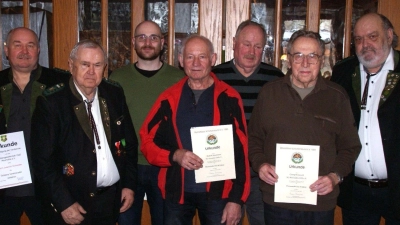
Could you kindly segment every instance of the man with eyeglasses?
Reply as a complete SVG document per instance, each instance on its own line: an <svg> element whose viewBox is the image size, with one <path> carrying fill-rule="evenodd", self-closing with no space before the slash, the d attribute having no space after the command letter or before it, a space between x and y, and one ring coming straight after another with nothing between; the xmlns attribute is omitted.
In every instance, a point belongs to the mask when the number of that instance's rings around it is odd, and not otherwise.
<svg viewBox="0 0 400 225"><path fill-rule="evenodd" d="M161 61L160 58L165 41L158 25L152 21L143 21L136 27L132 43L138 57L137 62L115 70L111 75L111 79L117 81L124 89L128 107L135 127L141 127L143 122L151 107L157 98L165 89L184 77L184 72ZM141 219L144 195L146 194L150 209L151 219L153 225L162 225L164 221L163 216L163 200L157 184L158 179L159 167L153 166L149 164L140 151L138 151L138 186L135 192L135 200L131 208L126 212L121 214L119 220L119 225L124 225L141 224ZM135 133L139 137L138 128Z"/></svg>
<svg viewBox="0 0 400 225"><path fill-rule="evenodd" d="M301 30L294 33L291 37L287 47L289 55L289 65L291 72L283 78L266 84L261 90L253 111L248 130L249 138L249 159L254 170L258 172L261 180L260 187L263 193L264 207L264 216L266 225L285 225L289 224L304 225L333 225L334 219L334 211L339 190L338 183L351 171L351 167L359 153L361 147L352 115L349 100L345 90L338 85L322 78L320 71L323 61L324 43L321 39L319 33ZM286 150L276 148L277 144L289 144L297 146L311 145L319 147L318 173L318 179L305 183L303 189L308 192L316 192L316 204L286 203L275 201L276 193L275 184L284 178L282 174L276 174L276 163L286 163L282 161L276 162L278 153ZM301 158L304 152L300 151L288 160L298 162L295 158ZM288 168L293 174L302 173L301 169L292 169ZM305 164L296 164L307 167L314 163L309 161Z"/></svg>
<svg viewBox="0 0 400 225"><path fill-rule="evenodd" d="M356 56L352 56L335 65L331 80L343 86L349 95L354 117L358 128L358 132L362 145L362 150L355 163L354 169L340 187L341 193L338 199L338 205L342 207L343 225L359 224L368 225L376 225L380 224L381 217L385 218L385 224L390 225L400 225L400 115L400 74L399 51L394 50L398 43L398 38L391 23L385 16L375 13L369 13L359 18L355 24L353 32Z"/></svg>

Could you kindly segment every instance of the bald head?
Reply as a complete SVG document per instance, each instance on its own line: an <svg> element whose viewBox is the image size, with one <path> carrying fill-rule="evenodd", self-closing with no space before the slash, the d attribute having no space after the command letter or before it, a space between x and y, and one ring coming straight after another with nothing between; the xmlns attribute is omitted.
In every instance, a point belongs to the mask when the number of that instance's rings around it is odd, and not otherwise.
<svg viewBox="0 0 400 225"><path fill-rule="evenodd" d="M23 27L18 27L9 31L9 33L7 35L6 41L6 45L10 45L10 42L13 36L17 33L17 34L22 33L26 33L33 37L35 41L34 41L37 46L39 47L39 40L37 35L33 30Z"/></svg>
<svg viewBox="0 0 400 225"><path fill-rule="evenodd" d="M138 24L136 28L135 27L135 32L134 34L135 36L141 34L140 31L145 28L154 29L154 30L156 33L156 34L161 36L161 29L158 24L152 21L148 20L147 20Z"/></svg>

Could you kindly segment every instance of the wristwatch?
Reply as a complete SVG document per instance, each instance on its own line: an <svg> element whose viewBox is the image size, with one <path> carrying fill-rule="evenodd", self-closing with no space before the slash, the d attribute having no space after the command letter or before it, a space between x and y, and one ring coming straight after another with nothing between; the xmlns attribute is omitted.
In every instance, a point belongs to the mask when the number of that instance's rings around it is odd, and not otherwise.
<svg viewBox="0 0 400 225"><path fill-rule="evenodd" d="M341 176L336 172L332 171L331 173L333 173L337 176L338 180L338 184L342 183L343 181L343 177Z"/></svg>

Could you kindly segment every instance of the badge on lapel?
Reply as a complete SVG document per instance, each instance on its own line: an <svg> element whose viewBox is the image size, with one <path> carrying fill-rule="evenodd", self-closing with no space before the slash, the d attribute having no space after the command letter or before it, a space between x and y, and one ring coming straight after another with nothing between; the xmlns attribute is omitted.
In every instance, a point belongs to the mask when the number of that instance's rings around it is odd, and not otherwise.
<svg viewBox="0 0 400 225"><path fill-rule="evenodd" d="M71 176L74 175L74 166L72 164L68 163L64 166L63 167L63 174L67 176Z"/></svg>
<svg viewBox="0 0 400 225"><path fill-rule="evenodd" d="M121 152L121 143L124 148L126 144L125 142L125 139L121 139L121 141L115 142L116 152L117 156L120 156Z"/></svg>

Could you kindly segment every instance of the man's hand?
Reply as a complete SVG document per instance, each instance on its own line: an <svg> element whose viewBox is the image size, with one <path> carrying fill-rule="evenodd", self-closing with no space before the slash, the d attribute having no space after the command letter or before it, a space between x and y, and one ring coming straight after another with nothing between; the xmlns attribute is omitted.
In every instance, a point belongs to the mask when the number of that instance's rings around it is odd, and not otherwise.
<svg viewBox="0 0 400 225"><path fill-rule="evenodd" d="M275 172L275 166L272 165L267 163L265 163L261 165L258 173L261 180L262 180L268 184L273 185L277 182L278 178L278 176Z"/></svg>
<svg viewBox="0 0 400 225"><path fill-rule="evenodd" d="M226 223L226 225L235 225L239 224L241 217L241 207L239 204L232 202L228 202L225 207L223 211L222 219L221 220L221 224L224 223Z"/></svg>
<svg viewBox="0 0 400 225"><path fill-rule="evenodd" d="M334 188L335 185L338 184L338 179L336 174L332 173L329 174L325 176L320 176L317 181L310 185L310 189L312 192L317 191L317 194L320 195L326 195L332 192Z"/></svg>
<svg viewBox="0 0 400 225"><path fill-rule="evenodd" d="M195 170L199 169L203 167L203 160L195 154L193 152L183 149L179 149L177 150L176 150L173 156L173 161L177 162L179 165L186 169L191 170Z"/></svg>
<svg viewBox="0 0 400 225"><path fill-rule="evenodd" d="M120 209L120 213L124 212L130 208L133 203L134 199L134 193L131 189L127 188L123 188L122 190L121 199L121 203L123 203L123 204Z"/></svg>
<svg viewBox="0 0 400 225"><path fill-rule="evenodd" d="M68 207L68 208L61 212L62 217L67 224L75 225L76 224L80 224L84 219L83 215L81 214L86 214L86 212L83 208L79 203L75 202L74 204Z"/></svg>

